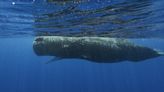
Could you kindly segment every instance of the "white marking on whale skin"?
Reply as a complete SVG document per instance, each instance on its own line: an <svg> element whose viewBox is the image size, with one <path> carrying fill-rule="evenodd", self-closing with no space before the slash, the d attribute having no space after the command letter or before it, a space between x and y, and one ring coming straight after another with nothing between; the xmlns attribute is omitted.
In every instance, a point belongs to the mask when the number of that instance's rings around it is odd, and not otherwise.
<svg viewBox="0 0 164 92"><path fill-rule="evenodd" d="M64 44L63 47L64 48L66 48L70 46L68 44Z"/></svg>
<svg viewBox="0 0 164 92"><path fill-rule="evenodd" d="M40 37L36 37L33 45L34 51L36 54L41 56L44 55L55 56L63 58L73 58L86 59L94 62L105 63L111 63L124 61L128 60L137 62L156 57L163 55L163 52L159 52L155 50L150 48L137 45L134 44L125 39L116 38L98 37L73 37L55 36L38 36ZM36 41L40 41L39 43Z"/></svg>

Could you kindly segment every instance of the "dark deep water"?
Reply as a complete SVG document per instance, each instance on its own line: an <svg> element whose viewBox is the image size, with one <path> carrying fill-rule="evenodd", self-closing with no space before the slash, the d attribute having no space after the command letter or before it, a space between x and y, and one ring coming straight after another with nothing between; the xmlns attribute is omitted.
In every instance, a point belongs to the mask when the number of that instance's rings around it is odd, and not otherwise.
<svg viewBox="0 0 164 92"><path fill-rule="evenodd" d="M158 0L155 1L151 0L62 0L64 1L56 0L0 0L0 92L164 92L164 58L163 56L135 63L126 61L119 63L108 63L102 64L90 62L85 60L73 59L65 59L47 64L44 64L54 57L44 56L40 57L35 54L32 47L35 36L42 35L52 35L75 36L95 36L112 37L127 38L138 44L163 51L164 51L164 11L164 0Z"/></svg>

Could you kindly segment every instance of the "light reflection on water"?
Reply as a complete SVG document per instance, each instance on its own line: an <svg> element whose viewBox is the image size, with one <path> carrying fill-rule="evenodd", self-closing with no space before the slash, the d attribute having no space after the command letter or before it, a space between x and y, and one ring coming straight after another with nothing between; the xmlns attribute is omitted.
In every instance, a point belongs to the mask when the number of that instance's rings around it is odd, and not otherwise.
<svg viewBox="0 0 164 92"><path fill-rule="evenodd" d="M135 38L163 38L163 34L164 18L163 19L164 12L162 7L160 7L164 1L140 0L134 0L132 1L124 0L115 1L109 0L65 0L61 1L57 0L20 0L14 1L7 2L1 1L0 4L0 30L1 36L14 36L18 35L19 36L23 35L24 36L47 35L53 35L76 36L95 36L112 37Z"/></svg>

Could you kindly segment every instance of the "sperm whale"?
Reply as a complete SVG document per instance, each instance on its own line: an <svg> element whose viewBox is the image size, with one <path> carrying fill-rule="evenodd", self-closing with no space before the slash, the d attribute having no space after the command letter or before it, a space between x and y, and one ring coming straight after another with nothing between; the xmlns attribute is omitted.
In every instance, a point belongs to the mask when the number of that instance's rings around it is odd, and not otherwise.
<svg viewBox="0 0 164 92"><path fill-rule="evenodd" d="M73 37L55 36L40 36L36 37L33 43L33 49L35 53L39 56L54 56L62 58L74 58L85 59L93 62L104 63L112 63L124 61L131 61L135 62L142 61L147 59L154 58L159 56L164 55L164 53L162 52L160 52L150 48L138 45L135 44L125 39L118 38L100 37Z"/></svg>

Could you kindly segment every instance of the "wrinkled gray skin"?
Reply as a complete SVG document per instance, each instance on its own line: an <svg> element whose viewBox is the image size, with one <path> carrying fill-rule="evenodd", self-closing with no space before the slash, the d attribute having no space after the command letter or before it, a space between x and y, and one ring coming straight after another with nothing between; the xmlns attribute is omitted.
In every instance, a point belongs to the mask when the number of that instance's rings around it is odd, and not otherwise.
<svg viewBox="0 0 164 92"><path fill-rule="evenodd" d="M95 62L102 63L110 63L119 62L127 60L131 61L135 61L135 62L144 60L160 56L162 55L160 54L156 51L147 47L139 46L122 39L116 38L95 37L72 37L54 36L40 36L35 38L33 45L34 52L39 56L54 56L62 58L75 58L84 59Z"/></svg>

